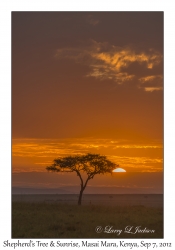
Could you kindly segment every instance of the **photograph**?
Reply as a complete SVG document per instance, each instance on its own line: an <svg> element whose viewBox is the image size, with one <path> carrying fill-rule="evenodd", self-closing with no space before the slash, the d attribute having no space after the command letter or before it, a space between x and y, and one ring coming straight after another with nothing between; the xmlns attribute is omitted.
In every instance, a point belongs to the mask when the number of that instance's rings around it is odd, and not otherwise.
<svg viewBox="0 0 175 250"><path fill-rule="evenodd" d="M164 11L55 11L11 11L11 20L11 140L11 239L162 239L165 237L164 230L164 96ZM103 240L100 246L98 242L93 246L85 240L82 247L108 247L107 242Z"/></svg>

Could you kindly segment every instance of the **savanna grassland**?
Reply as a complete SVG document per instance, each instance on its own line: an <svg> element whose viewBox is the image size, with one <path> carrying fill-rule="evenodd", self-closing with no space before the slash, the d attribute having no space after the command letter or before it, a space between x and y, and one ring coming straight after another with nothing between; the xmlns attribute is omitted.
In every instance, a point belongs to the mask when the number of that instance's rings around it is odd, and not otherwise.
<svg viewBox="0 0 175 250"><path fill-rule="evenodd" d="M163 207L148 207L140 205L134 206L120 206L84 205L80 206L73 204L64 204L40 202L41 203L23 202L12 202L12 238L86 238L163 238ZM95 230L97 226L101 226L104 232L98 233ZM137 231L137 227L142 230L154 230L154 232L141 232ZM116 232L109 233L105 233L104 229L108 226L109 231L116 230ZM133 227L132 228L129 233L124 232L127 226ZM118 230L122 230L119 235Z"/></svg>

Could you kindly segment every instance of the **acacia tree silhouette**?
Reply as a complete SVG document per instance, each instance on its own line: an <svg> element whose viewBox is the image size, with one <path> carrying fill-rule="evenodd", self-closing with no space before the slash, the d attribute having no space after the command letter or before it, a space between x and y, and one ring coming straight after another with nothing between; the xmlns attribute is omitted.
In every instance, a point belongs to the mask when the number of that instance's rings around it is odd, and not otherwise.
<svg viewBox="0 0 175 250"><path fill-rule="evenodd" d="M57 172L76 172L77 175L80 179L80 192L78 201L78 205L81 205L82 197L84 191L86 187L89 180L94 178L95 175L100 174L111 173L112 175L112 171L117 167L118 167L118 164L116 164L107 159L107 157L102 155L87 153L89 154L82 155L70 156L59 158L54 159L53 164L50 166L45 167L48 171ZM85 180L83 180L82 175L83 172L87 174L87 176Z"/></svg>

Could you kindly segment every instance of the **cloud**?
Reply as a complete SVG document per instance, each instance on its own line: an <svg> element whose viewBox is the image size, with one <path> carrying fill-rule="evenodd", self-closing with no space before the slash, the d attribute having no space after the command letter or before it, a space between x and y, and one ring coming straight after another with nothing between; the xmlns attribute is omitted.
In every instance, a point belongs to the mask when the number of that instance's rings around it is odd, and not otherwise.
<svg viewBox="0 0 175 250"><path fill-rule="evenodd" d="M161 87L146 87L143 89L147 92L150 92L163 90L163 88Z"/></svg>
<svg viewBox="0 0 175 250"><path fill-rule="evenodd" d="M150 75L148 76L147 76L139 78L139 80L141 84L140 83L140 88L143 88L146 92L150 92L163 90L163 79L162 75Z"/></svg>
<svg viewBox="0 0 175 250"><path fill-rule="evenodd" d="M90 14L90 15L87 16L87 20L86 20L88 24L93 25L91 26L95 26L99 24L99 20L97 20L97 19L93 17L94 16Z"/></svg>
<svg viewBox="0 0 175 250"><path fill-rule="evenodd" d="M66 59L73 60L77 63L86 64L89 68L89 72L87 72L86 77L92 77L96 78L100 80L112 80L119 84L121 84L125 82L134 81L138 83L138 87L148 92L158 90L162 90L162 86L154 86L155 81L159 81L160 85L162 84L162 75L160 74L154 73L154 68L160 66L162 62L162 54L152 49L148 51L137 51L128 47L120 47L111 45L108 43L102 43L91 40L86 47L74 48L68 48L58 49L55 55L57 59ZM140 71L140 67L143 69L141 71L153 72L149 75L138 76L138 72ZM153 86L140 86L143 84L150 82L151 81Z"/></svg>
<svg viewBox="0 0 175 250"><path fill-rule="evenodd" d="M114 46L110 46L107 44L99 44L95 43L96 47L96 52L95 50L91 52L91 57L97 62L90 65L93 70L86 76L93 76L97 78L104 79L112 79L119 84L124 83L122 82L130 81L134 79L138 81L136 73L138 66L151 70L156 66L160 64L162 60L161 54L155 51L151 50L147 52L137 52L129 48L123 48ZM136 65L132 73L129 72L128 69L132 65ZM152 76L155 77L157 76Z"/></svg>
<svg viewBox="0 0 175 250"><path fill-rule="evenodd" d="M99 52L91 54L93 55L91 56L103 62L113 68L116 72L120 72L122 68L126 68L132 63L137 62L141 64L141 63L145 63L147 68L151 69L152 68L161 61L161 56L158 54L153 53L149 54L144 52L137 53L128 48L124 49L122 48L118 49L117 47L113 46L112 50L108 52L103 52L99 53Z"/></svg>
<svg viewBox="0 0 175 250"><path fill-rule="evenodd" d="M78 138L71 138L69 139L13 139L12 147L13 165L13 172L23 172L27 171L42 172L46 172L45 167L51 164L56 157L63 157L68 155L72 155L83 154L90 152L94 153L105 154L110 160L115 162L127 171L162 171L162 161L161 153L159 153L162 148L162 143L136 144L132 144L131 142L127 144L123 141L113 141L110 139ZM153 156L145 155L144 156L145 150L151 150ZM142 156L140 156L140 150L142 150ZM127 155L129 151L131 154Z"/></svg>
<svg viewBox="0 0 175 250"><path fill-rule="evenodd" d="M162 75L156 75L158 76L152 75L148 75L150 76L146 76L138 79L143 83L155 80L156 79L161 79L162 81Z"/></svg>
<svg viewBox="0 0 175 250"><path fill-rule="evenodd" d="M130 80L134 78L136 76L134 75L129 74L126 72L116 72L116 70L103 65L91 65L92 71L88 74L85 76L89 77L93 77L97 78L101 80L103 80L107 79L116 81L118 84L122 84L122 83Z"/></svg>

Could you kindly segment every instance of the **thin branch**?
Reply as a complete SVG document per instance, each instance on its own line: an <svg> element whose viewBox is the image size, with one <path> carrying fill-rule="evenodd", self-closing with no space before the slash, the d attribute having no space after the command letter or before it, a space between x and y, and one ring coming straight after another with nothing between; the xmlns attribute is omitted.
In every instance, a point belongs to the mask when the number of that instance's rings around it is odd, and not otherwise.
<svg viewBox="0 0 175 250"><path fill-rule="evenodd" d="M83 189L84 190L85 189L88 182L90 178L89 179L89 175L85 182Z"/></svg>
<svg viewBox="0 0 175 250"><path fill-rule="evenodd" d="M75 171L79 177L81 181L81 185L83 188L83 180L81 175L79 171L77 170L75 170Z"/></svg>

